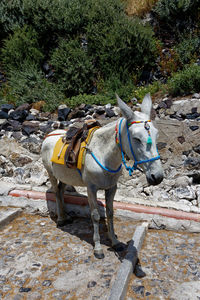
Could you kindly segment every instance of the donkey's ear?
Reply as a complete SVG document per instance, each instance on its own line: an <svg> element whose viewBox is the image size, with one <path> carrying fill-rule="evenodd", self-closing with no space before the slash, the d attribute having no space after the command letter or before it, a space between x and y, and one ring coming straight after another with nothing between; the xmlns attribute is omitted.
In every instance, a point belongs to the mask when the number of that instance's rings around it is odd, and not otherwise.
<svg viewBox="0 0 200 300"><path fill-rule="evenodd" d="M149 92L148 94L146 94L142 102L141 107L141 111L146 114L150 117L152 105L152 100Z"/></svg>
<svg viewBox="0 0 200 300"><path fill-rule="evenodd" d="M133 118L133 116L134 114L130 107L124 102L123 102L117 94L115 94L117 99L118 105L121 111L123 116L128 120L134 119Z"/></svg>

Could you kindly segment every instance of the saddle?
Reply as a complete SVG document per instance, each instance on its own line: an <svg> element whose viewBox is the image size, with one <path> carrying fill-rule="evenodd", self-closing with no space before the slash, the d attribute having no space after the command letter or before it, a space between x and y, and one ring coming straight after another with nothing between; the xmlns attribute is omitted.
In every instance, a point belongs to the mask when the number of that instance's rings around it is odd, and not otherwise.
<svg viewBox="0 0 200 300"><path fill-rule="evenodd" d="M65 135L57 141L56 146L55 146L53 155L51 161L52 161L59 164L65 164L68 168L77 169L75 168L81 169L82 163L83 165L83 159L86 145L90 142L92 136L95 130L102 126L100 124L98 121L92 119L84 122L82 127L76 128L78 127L72 127L67 130Z"/></svg>

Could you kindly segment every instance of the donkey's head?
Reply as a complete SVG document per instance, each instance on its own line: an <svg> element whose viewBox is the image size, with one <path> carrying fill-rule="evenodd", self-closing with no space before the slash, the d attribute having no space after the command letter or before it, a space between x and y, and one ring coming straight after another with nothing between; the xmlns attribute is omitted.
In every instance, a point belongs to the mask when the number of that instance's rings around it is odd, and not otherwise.
<svg viewBox="0 0 200 300"><path fill-rule="evenodd" d="M119 107L126 121L121 129L121 142L122 148L124 152L128 157L130 159L135 161L133 168L141 167L145 173L148 183L152 185L156 185L160 183L163 179L163 170L161 164L159 155L157 151L156 141L158 133L158 130L154 126L150 119L151 108L152 106L152 101L149 93L144 98L141 107L141 112L135 111L133 112L127 104L125 104L116 94Z"/></svg>

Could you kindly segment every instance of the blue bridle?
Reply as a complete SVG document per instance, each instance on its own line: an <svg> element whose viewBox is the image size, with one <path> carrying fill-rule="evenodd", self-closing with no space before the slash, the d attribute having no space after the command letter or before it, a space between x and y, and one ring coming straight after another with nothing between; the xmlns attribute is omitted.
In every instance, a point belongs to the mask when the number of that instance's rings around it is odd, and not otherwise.
<svg viewBox="0 0 200 300"><path fill-rule="evenodd" d="M134 122L129 124L128 125L128 121L126 121L126 125L128 141L131 152L132 155L134 159L134 163L132 167L128 166L126 163L124 154L122 146L121 135L121 126L123 121L123 117L120 121L119 126L119 144L121 151L122 158L122 162L129 173L130 176L132 176L133 171L138 169L138 170L142 171L143 170L139 168L138 165L145 163L154 161L160 159L160 155L153 157L149 159L138 161L137 160L133 150L131 142L129 129L129 125L131 125L134 123L145 123L145 127L148 121L143 122L143 121ZM94 154L93 152L90 152L92 156L96 162L100 167L106 171L111 173L115 173L119 172L122 166L122 164L115 170L109 169L101 164L100 162ZM148 139L150 136L149 128L147 127L144 128L148 130L149 135Z"/></svg>
<svg viewBox="0 0 200 300"><path fill-rule="evenodd" d="M128 121L126 121L127 136L128 138L129 145L131 152L132 155L134 159L134 163L132 167L128 166L126 163L122 146L121 135L121 127L123 120L123 119L120 120L119 129L119 143L121 151L122 159L122 161L126 169L129 173L130 176L132 176L133 171L139 169L137 170L143 171L137 166L141 164L151 162L160 159L160 155L158 153L158 156L150 158L150 159L143 160L137 161L137 159L134 153L132 146L130 137L129 126ZM148 121L144 122L146 124L147 122ZM140 122L137 123L141 123L141 120Z"/></svg>

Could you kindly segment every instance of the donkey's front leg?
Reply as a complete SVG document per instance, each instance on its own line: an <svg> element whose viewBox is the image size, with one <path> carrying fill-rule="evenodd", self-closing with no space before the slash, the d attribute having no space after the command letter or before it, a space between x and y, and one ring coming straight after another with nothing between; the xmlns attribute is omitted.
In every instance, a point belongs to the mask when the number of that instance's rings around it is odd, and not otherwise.
<svg viewBox="0 0 200 300"><path fill-rule="evenodd" d="M108 237L110 238L112 245L113 248L117 251L122 251L123 249L122 245L118 240L116 237L114 230L113 219L113 202L115 194L117 189L117 185L116 185L111 188L106 190L105 190L106 208L107 221L108 229Z"/></svg>
<svg viewBox="0 0 200 300"><path fill-rule="evenodd" d="M104 255L103 250L100 243L99 226L100 215L99 213L97 201L97 191L96 187L92 185L87 187L88 197L89 204L91 212L91 216L93 224L94 232L93 237L94 245L94 256L100 259L104 258Z"/></svg>
<svg viewBox="0 0 200 300"><path fill-rule="evenodd" d="M58 183L56 190L56 197L57 215L58 215L57 224L58 227L61 227L68 223L72 223L73 221L72 217L66 214L64 208L64 196L65 184L61 182Z"/></svg>

